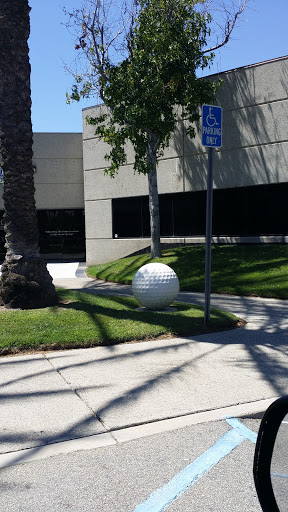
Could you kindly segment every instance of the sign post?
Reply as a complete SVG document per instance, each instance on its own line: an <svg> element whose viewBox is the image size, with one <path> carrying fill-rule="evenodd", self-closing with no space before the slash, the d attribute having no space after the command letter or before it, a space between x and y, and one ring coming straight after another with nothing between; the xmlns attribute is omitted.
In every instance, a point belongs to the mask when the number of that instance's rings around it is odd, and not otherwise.
<svg viewBox="0 0 288 512"><path fill-rule="evenodd" d="M222 143L222 108L220 107L208 105L202 105L202 145L208 148L208 163L207 186L206 215L206 236L205 259L205 299L204 322L206 326L210 319L210 306L211 284L211 254L212 232L212 216L213 194L213 175L214 147L221 147Z"/></svg>

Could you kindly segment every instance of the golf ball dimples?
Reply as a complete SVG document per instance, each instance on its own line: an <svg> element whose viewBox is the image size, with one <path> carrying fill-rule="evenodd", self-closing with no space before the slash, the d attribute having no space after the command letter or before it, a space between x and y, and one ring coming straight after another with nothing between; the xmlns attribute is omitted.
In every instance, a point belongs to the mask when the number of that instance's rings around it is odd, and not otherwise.
<svg viewBox="0 0 288 512"><path fill-rule="evenodd" d="M132 289L135 299L143 306L149 309L162 309L170 305L176 298L179 292L179 281L175 272L167 265L160 263L150 263L141 267L136 273L132 282Z"/></svg>

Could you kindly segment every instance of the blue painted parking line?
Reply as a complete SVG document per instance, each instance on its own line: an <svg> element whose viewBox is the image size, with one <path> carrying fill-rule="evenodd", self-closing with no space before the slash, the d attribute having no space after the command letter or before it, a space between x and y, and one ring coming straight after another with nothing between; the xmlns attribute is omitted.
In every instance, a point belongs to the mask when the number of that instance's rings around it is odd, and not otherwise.
<svg viewBox="0 0 288 512"><path fill-rule="evenodd" d="M234 418L230 418L226 420L232 428L232 429L223 436L209 449L197 459L172 478L168 483L151 494L149 498L137 506L133 512L163 512L171 503L199 480L205 474L225 457L231 453L234 449L246 439L255 443L257 435L238 420Z"/></svg>
<svg viewBox="0 0 288 512"><path fill-rule="evenodd" d="M257 434L248 428L236 418L227 418L226 421L231 427L235 430L245 439L245 438L256 444L257 436Z"/></svg>

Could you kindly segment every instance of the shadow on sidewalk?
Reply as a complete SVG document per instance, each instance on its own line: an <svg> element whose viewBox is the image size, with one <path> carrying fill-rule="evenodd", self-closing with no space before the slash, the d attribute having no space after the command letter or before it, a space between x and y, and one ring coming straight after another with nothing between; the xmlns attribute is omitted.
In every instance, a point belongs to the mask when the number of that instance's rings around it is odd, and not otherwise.
<svg viewBox="0 0 288 512"><path fill-rule="evenodd" d="M33 448L36 452L44 445L80 437L87 427L93 428L93 424L100 422L106 432L113 430L113 417L123 410L124 420L119 429L139 423L139 417L133 415L134 408L141 404L149 404L149 396L157 412L157 395L160 405L164 394L167 401L179 391L179 400L184 402L179 409L175 409L175 416L199 411L209 407L205 399L214 393L215 399L219 390L229 394L229 385L235 389L234 404L249 401L243 393L246 378L248 389L253 380L262 381L270 391L270 397L288 394L288 330L287 304L281 301L256 300L248 298L230 297L229 310L244 316L247 311L248 322L245 328L195 337L113 346L46 354L47 370L35 373L24 374L16 369L25 364L25 357L0 359L0 364L6 368L12 367L12 378L2 380L0 387L1 405L15 402L15 414L17 414L17 402L36 400L41 404L41 399L49 397L52 402L55 396L73 393L88 405L90 412L88 417L53 435L42 432L34 433L39 445ZM65 390L61 389L43 390L31 389L28 393L22 390L24 383L57 371L67 386ZM10 433L8 423L0 436L1 444L12 443L15 447L15 464L20 461L25 461L25 451L17 451L17 445L29 447L31 437L24 430ZM159 404L159 413L152 418L149 414L142 416L142 423L165 418ZM227 298L219 296L212 304L218 307L227 310ZM195 294L186 294L185 301L189 295L195 303ZM91 378L91 368L97 378ZM231 380L225 378L225 373L231 375ZM101 376L106 376L106 381L101 382ZM111 372L102 371L108 366ZM202 393L202 403L197 397ZM265 398L258 395L254 400ZM33 416L30 423L33 429ZM213 405L220 408L220 403ZM172 417L171 408L168 416ZM237 386L240 392L237 397Z"/></svg>

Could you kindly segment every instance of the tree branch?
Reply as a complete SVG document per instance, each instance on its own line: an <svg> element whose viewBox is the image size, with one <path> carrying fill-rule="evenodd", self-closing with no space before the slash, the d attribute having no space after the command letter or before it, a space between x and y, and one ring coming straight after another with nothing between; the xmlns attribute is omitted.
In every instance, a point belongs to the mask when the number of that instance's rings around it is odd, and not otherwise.
<svg viewBox="0 0 288 512"><path fill-rule="evenodd" d="M228 19L225 26L224 33L224 39L218 44L207 49L202 52L204 53L209 53L214 51L220 48L226 44L229 40L232 32L235 26L237 19L243 12L246 4L248 0L244 0L240 8L239 9L235 14L232 20L232 22L228 17Z"/></svg>

